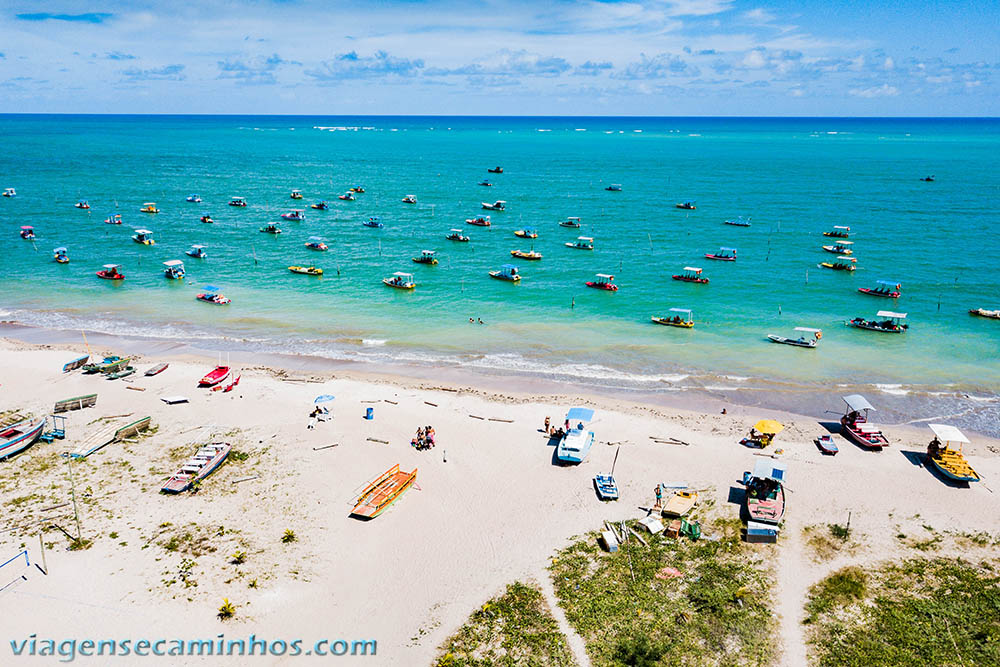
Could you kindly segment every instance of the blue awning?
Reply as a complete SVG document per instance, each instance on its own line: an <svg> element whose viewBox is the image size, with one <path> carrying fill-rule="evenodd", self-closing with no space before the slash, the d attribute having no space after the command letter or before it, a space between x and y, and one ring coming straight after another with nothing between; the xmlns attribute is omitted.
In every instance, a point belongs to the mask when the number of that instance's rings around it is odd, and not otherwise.
<svg viewBox="0 0 1000 667"><path fill-rule="evenodd" d="M578 408L573 408L568 411L566 419L571 422L582 422L586 423L592 421L595 412L592 409L576 407Z"/></svg>

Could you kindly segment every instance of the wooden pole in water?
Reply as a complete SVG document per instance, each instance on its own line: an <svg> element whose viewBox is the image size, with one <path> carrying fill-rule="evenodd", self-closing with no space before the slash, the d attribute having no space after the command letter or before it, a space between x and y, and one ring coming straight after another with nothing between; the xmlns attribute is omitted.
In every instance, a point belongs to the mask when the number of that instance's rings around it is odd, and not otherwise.
<svg viewBox="0 0 1000 667"><path fill-rule="evenodd" d="M575 296L573 296L571 302L571 309L575 308Z"/></svg>

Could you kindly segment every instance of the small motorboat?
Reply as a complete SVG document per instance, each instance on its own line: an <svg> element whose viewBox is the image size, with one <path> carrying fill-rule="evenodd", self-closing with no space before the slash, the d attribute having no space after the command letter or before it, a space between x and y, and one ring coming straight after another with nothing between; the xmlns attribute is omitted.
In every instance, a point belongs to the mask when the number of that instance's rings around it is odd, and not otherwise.
<svg viewBox="0 0 1000 667"><path fill-rule="evenodd" d="M561 221L557 224L562 227L579 229L581 226L581 217L568 217L566 221Z"/></svg>
<svg viewBox="0 0 1000 667"><path fill-rule="evenodd" d="M751 218L749 217L738 216L737 218L733 219L728 219L724 221L724 224L732 226L745 227L751 227Z"/></svg>
<svg viewBox="0 0 1000 667"><path fill-rule="evenodd" d="M183 279L185 274L185 270L183 262L180 260L170 260L163 262L164 268L164 274L166 278L176 280Z"/></svg>
<svg viewBox="0 0 1000 667"><path fill-rule="evenodd" d="M845 238L845 239L849 237L850 230L850 226L834 226L832 230L823 233L823 235L827 237L840 238Z"/></svg>
<svg viewBox="0 0 1000 667"><path fill-rule="evenodd" d="M58 247L53 250L54 257L54 261L61 264L69 263L68 251L66 247Z"/></svg>
<svg viewBox="0 0 1000 667"><path fill-rule="evenodd" d="M121 214L112 214L107 217L104 221L105 224L120 225L122 224L122 218Z"/></svg>
<svg viewBox="0 0 1000 667"><path fill-rule="evenodd" d="M361 225L371 228L383 228L384 224L380 221L378 217L373 216L368 218L368 220L364 221Z"/></svg>
<svg viewBox="0 0 1000 667"><path fill-rule="evenodd" d="M489 180L485 179L478 184L478 185L487 187L491 187L494 185Z"/></svg>
<svg viewBox="0 0 1000 667"><path fill-rule="evenodd" d="M214 220L208 212L204 213L200 216L200 222L205 223L209 224L214 223Z"/></svg>
<svg viewBox="0 0 1000 667"><path fill-rule="evenodd" d="M735 248L721 247L717 253L706 253L705 257L709 259L721 261L736 261L737 257L737 251Z"/></svg>
<svg viewBox="0 0 1000 667"><path fill-rule="evenodd" d="M36 238L33 226L29 226L21 226L19 235L22 239L27 240L32 240Z"/></svg>
<svg viewBox="0 0 1000 667"><path fill-rule="evenodd" d="M449 234L445 237L448 240L460 242L470 242L470 237L462 234L460 229L451 229Z"/></svg>
<svg viewBox="0 0 1000 667"><path fill-rule="evenodd" d="M87 200L80 200L73 206L79 209L88 210L91 208Z"/></svg>
<svg viewBox="0 0 1000 667"><path fill-rule="evenodd" d="M269 224L259 229L260 232L275 235L282 233L282 231L277 225L273 224Z"/></svg>
<svg viewBox="0 0 1000 667"><path fill-rule="evenodd" d="M542 254L538 252L533 250L527 251L513 250L509 253L514 257L519 258L527 260L541 260L543 256Z"/></svg>
<svg viewBox="0 0 1000 667"><path fill-rule="evenodd" d="M103 279L115 281L120 281L125 279L125 275L119 271L121 265L113 264L103 265L103 269L96 272L97 276Z"/></svg>
<svg viewBox="0 0 1000 667"><path fill-rule="evenodd" d="M710 280L701 276L703 269L695 267L684 267L683 273L674 275L671 277L675 280L686 282L702 284L707 284Z"/></svg>
<svg viewBox="0 0 1000 667"><path fill-rule="evenodd" d="M184 463L177 472L168 479L160 490L165 493L180 493L192 488L196 483L200 482L217 469L228 457L231 447L230 443L213 443L199 448L195 455Z"/></svg>
<svg viewBox="0 0 1000 667"><path fill-rule="evenodd" d="M145 371L144 375L147 377L155 376L161 373L167 369L169 365L168 363L159 363Z"/></svg>
<svg viewBox="0 0 1000 667"><path fill-rule="evenodd" d="M196 295L197 300L215 305L227 305L231 303L232 300L222 295L217 287L210 285L205 285L205 292Z"/></svg>
<svg viewBox="0 0 1000 667"><path fill-rule="evenodd" d="M230 199L228 206L239 207L247 207L247 202L245 197L235 196Z"/></svg>
<svg viewBox="0 0 1000 667"><path fill-rule="evenodd" d="M593 409L578 407L569 409L564 424L565 431L556 448L556 459L563 463L571 463L578 464L584 461L592 448L595 438L595 433L591 430L594 414Z"/></svg>
<svg viewBox="0 0 1000 667"><path fill-rule="evenodd" d="M605 187L605 190L608 191L614 192L618 192L622 191L622 185L620 184L610 184L609 186Z"/></svg>
<svg viewBox="0 0 1000 667"><path fill-rule="evenodd" d="M317 251L327 251L328 247L323 241L320 237L313 236L309 238L305 245L309 249Z"/></svg>
<svg viewBox="0 0 1000 667"><path fill-rule="evenodd" d="M191 194L186 197L186 201L190 203L200 203L203 201L201 196L198 194Z"/></svg>
<svg viewBox="0 0 1000 667"><path fill-rule="evenodd" d="M595 280L584 283L587 287L614 292L618 291L618 285L614 283L614 276L609 274L597 274Z"/></svg>
<svg viewBox="0 0 1000 667"><path fill-rule="evenodd" d="M935 176L931 175L933 176L927 176L920 179L919 180L923 182L934 182L935 180Z"/></svg>
<svg viewBox="0 0 1000 667"><path fill-rule="evenodd" d="M979 474L970 466L963 453L963 446L970 442L956 427L942 424L927 424L935 436L928 446L927 451L927 456L931 463L943 474L951 480L962 482L977 482L981 479Z"/></svg>
<svg viewBox="0 0 1000 667"><path fill-rule="evenodd" d="M15 188L5 188L2 194L3 197L11 198L16 197L17 194Z"/></svg>
<svg viewBox="0 0 1000 667"><path fill-rule="evenodd" d="M879 428L869 422L869 412L876 410L863 396L856 394L841 397L847 406L847 410L840 420L843 436L866 449L880 450L889 445L889 441Z"/></svg>
<svg viewBox="0 0 1000 667"><path fill-rule="evenodd" d="M579 236L575 242L566 242L564 245L569 248L587 250L594 250L594 239L591 237Z"/></svg>
<svg viewBox="0 0 1000 667"><path fill-rule="evenodd" d="M185 251L187 255L195 258L202 259L206 258L208 254L204 251L205 246L196 244L191 246L189 250Z"/></svg>
<svg viewBox="0 0 1000 667"><path fill-rule="evenodd" d="M484 217L480 216L475 218L466 219L465 222L470 225L477 226L487 227L491 226L490 216L486 216Z"/></svg>
<svg viewBox="0 0 1000 667"><path fill-rule="evenodd" d="M432 265L438 264L438 260L435 256L435 251L431 250L423 250L420 256L411 258L414 263Z"/></svg>
<svg viewBox="0 0 1000 667"><path fill-rule="evenodd" d="M525 228L514 232L515 236L520 238L535 239L538 237L537 231L533 228Z"/></svg>
<svg viewBox="0 0 1000 667"><path fill-rule="evenodd" d="M676 203L675 208L686 210L696 210L696 205L694 201L684 201L686 202Z"/></svg>
<svg viewBox="0 0 1000 667"><path fill-rule="evenodd" d="M417 200L416 196L411 194L407 194L401 199L402 203L412 204L416 204Z"/></svg>
<svg viewBox="0 0 1000 667"><path fill-rule="evenodd" d="M160 211L156 206L155 202L148 202L144 203L140 209L140 212L152 214L156 214L160 212Z"/></svg>
<svg viewBox="0 0 1000 667"><path fill-rule="evenodd" d="M382 282L386 285L397 289L408 290L412 290L416 287L416 283L413 280L413 274L402 272L395 272L392 277L384 278Z"/></svg>
<svg viewBox="0 0 1000 667"><path fill-rule="evenodd" d="M303 195L299 189L293 189L290 194L290 198L294 200L299 200L303 199Z"/></svg>
<svg viewBox="0 0 1000 667"><path fill-rule="evenodd" d="M991 319L995 319L1000 320L1000 309L996 310L990 310L982 308L969 309L969 315Z"/></svg>
<svg viewBox="0 0 1000 667"><path fill-rule="evenodd" d="M304 211L300 209L293 209L285 213L281 214L281 218L288 221L304 221L305 219Z"/></svg>
<svg viewBox="0 0 1000 667"><path fill-rule="evenodd" d="M879 297L896 299L900 297L901 293L901 283L894 281L878 280L876 288L858 288L859 292L867 295Z"/></svg>
<svg viewBox="0 0 1000 667"><path fill-rule="evenodd" d="M361 186L355 186L351 188L350 187L349 192L354 193L365 193L365 188Z"/></svg>
<svg viewBox="0 0 1000 667"><path fill-rule="evenodd" d="M824 434L817 437L815 440L816 445L824 455L835 455L840 451L831 434Z"/></svg>
<svg viewBox="0 0 1000 667"><path fill-rule="evenodd" d="M354 195L354 191L352 190L338 196L338 199L346 201L354 201L357 199Z"/></svg>
<svg viewBox="0 0 1000 667"><path fill-rule="evenodd" d="M846 255L842 255L829 262L823 262L818 265L821 267L831 269L837 271L843 271L852 272L856 270L857 266L857 259Z"/></svg>
<svg viewBox="0 0 1000 667"><path fill-rule="evenodd" d="M518 282L521 280L521 276L516 265L508 264L502 266L500 270L489 271L489 275L494 278L510 282Z"/></svg>
<svg viewBox="0 0 1000 667"><path fill-rule="evenodd" d="M310 206L311 209L320 210L328 210L329 206L326 201L322 201L315 203Z"/></svg>
<svg viewBox="0 0 1000 667"><path fill-rule="evenodd" d="M767 337L771 342L806 348L816 348L819 340L822 338L822 331L818 329L803 327L795 327L795 331L802 332L797 338L787 337L768 333ZM807 338L804 334L812 333L812 337Z"/></svg>
<svg viewBox="0 0 1000 667"><path fill-rule="evenodd" d="M671 308L669 311L675 314L664 317L659 317L655 316L651 318L651 321L656 324L681 328L694 328L694 323L692 310L683 308Z"/></svg>
<svg viewBox="0 0 1000 667"><path fill-rule="evenodd" d="M502 200L498 200L491 204L486 202L481 202L482 208L486 210L501 211L505 211L506 201Z"/></svg>
<svg viewBox="0 0 1000 667"><path fill-rule="evenodd" d="M319 268L311 266L307 267L303 266L289 266L288 269L293 273L316 276L320 276L323 275L323 270Z"/></svg>
<svg viewBox="0 0 1000 667"><path fill-rule="evenodd" d="M698 499L698 492L694 490L689 490L681 489L676 491L672 497L666 502L661 511L662 515L668 517L682 517L691 511L697 503Z"/></svg>
<svg viewBox="0 0 1000 667"><path fill-rule="evenodd" d="M844 240L832 245L823 245L822 248L824 251L839 255L853 255L853 242Z"/></svg>
<svg viewBox="0 0 1000 667"><path fill-rule="evenodd" d="M903 333L908 329L908 325L902 321L907 317L907 313L898 313L890 311L878 311L875 319L870 320L860 317L855 318L847 322L847 326L863 329L886 333Z"/></svg>
<svg viewBox="0 0 1000 667"><path fill-rule="evenodd" d="M133 241L140 244L149 246L151 245L155 245L155 241L152 237L153 232L145 229L136 229L135 234L131 237Z"/></svg>
<svg viewBox="0 0 1000 667"><path fill-rule="evenodd" d="M751 521L776 525L780 523L785 510L785 496L783 486L787 472L786 463L777 461L767 458L759 458L755 463L753 472L744 472L743 479L745 487L745 504L747 515Z"/></svg>
<svg viewBox="0 0 1000 667"><path fill-rule="evenodd" d="M496 167L488 169L488 172L491 173L498 174L503 173L503 168L500 166L496 166Z"/></svg>

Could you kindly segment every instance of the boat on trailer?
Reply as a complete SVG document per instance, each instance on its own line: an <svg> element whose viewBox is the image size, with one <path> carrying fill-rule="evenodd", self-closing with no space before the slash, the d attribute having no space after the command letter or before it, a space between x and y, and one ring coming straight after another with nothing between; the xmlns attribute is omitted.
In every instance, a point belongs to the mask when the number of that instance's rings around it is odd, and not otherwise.
<svg viewBox="0 0 1000 667"><path fill-rule="evenodd" d="M783 486L787 473L787 467L786 463L767 458L760 458L755 461L753 472L744 472L745 498L745 505L748 516L751 521L769 524L779 524L785 511L785 495Z"/></svg>
<svg viewBox="0 0 1000 667"><path fill-rule="evenodd" d="M404 492L412 486L417 476L417 469L407 472L400 470L400 465L396 464L371 482L362 490L352 510L351 515L362 519L369 520L378 516L391 506Z"/></svg>
<svg viewBox="0 0 1000 667"><path fill-rule="evenodd" d="M45 424L45 418L37 420L25 420L0 428L0 460L3 460L26 449L39 439Z"/></svg>
<svg viewBox="0 0 1000 667"><path fill-rule="evenodd" d="M587 456L594 443L595 433L589 429L594 417L594 411L588 408L576 407L569 410L566 416L566 423L568 427L557 445L556 455L558 460L567 463L581 463Z"/></svg>
<svg viewBox="0 0 1000 667"><path fill-rule="evenodd" d="M702 277L703 269L700 268L687 266L683 268L683 273L673 275L672 279L685 282L704 284L708 283L710 279Z"/></svg>
<svg viewBox="0 0 1000 667"><path fill-rule="evenodd" d="M862 287L857 289L861 293L872 296L896 299L901 295L901 285L898 281L882 280L878 280L876 288L868 288Z"/></svg>
<svg viewBox="0 0 1000 667"><path fill-rule="evenodd" d="M879 450L889 445L887 438L878 427L870 423L868 419L869 412L876 410L864 397L858 394L841 397L847 406L847 411L840 421L844 436L864 448L868 449Z"/></svg>
<svg viewBox="0 0 1000 667"><path fill-rule="evenodd" d="M653 316L651 319L652 323L668 326L683 328L694 328L694 323L692 310L684 308L670 308L670 312L675 314L664 317Z"/></svg>
<svg viewBox="0 0 1000 667"><path fill-rule="evenodd" d="M935 436L928 446L927 451L927 456L931 463L944 475L952 480L964 482L977 482L981 479L979 475L969 464L963 455L963 446L970 442L959 429L953 426L941 424L927 424Z"/></svg>
<svg viewBox="0 0 1000 667"><path fill-rule="evenodd" d="M771 342L813 349L817 347L818 342L822 337L822 331L818 329L806 327L795 327L795 331L802 332L797 338L782 336L768 333L767 337ZM812 336L807 338L805 334L812 334Z"/></svg>
<svg viewBox="0 0 1000 667"><path fill-rule="evenodd" d="M188 459L180 468L163 486L161 490L166 493L180 493L191 488L194 484L203 480L220 466L228 456L232 446L228 443L213 443L201 447L192 458Z"/></svg>
<svg viewBox="0 0 1000 667"><path fill-rule="evenodd" d="M908 324L902 321L907 317L907 313L899 313L891 311L881 310L876 313L876 318L871 320L860 317L855 318L846 323L849 326L856 328L886 333L904 333L908 328Z"/></svg>

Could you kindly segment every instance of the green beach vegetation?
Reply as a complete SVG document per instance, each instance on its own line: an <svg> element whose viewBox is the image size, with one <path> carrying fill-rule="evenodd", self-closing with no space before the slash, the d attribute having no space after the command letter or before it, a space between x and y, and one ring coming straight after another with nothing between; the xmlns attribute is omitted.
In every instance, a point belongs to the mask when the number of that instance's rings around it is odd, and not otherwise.
<svg viewBox="0 0 1000 667"><path fill-rule="evenodd" d="M898 665L1000 665L1000 560L983 560L977 563L949 558L922 559L918 558L867 569L851 567L836 571L812 587L805 606L805 621L816 664L825 667L864 665L872 667Z"/></svg>

